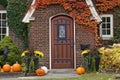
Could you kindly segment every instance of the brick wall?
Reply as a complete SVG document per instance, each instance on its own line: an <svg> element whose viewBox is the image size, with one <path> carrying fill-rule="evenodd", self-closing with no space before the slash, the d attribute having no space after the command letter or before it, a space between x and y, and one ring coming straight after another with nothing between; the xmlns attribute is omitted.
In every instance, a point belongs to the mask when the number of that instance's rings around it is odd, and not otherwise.
<svg viewBox="0 0 120 80"><path fill-rule="evenodd" d="M34 18L35 16L35 21L34 21L31 23L30 34L31 32L30 37L30 47L32 47L35 51L35 49L38 50L43 51L41 52L45 53L45 57L44 58L41 62L42 65L46 65L48 68L49 64L49 19L50 17L59 13L66 13L66 12L62 7L55 5L53 6L49 6L48 8L44 9L40 9L36 10L33 16Z"/></svg>
<svg viewBox="0 0 120 80"><path fill-rule="evenodd" d="M40 9L36 10L33 16L34 18L35 16L35 21L33 21L31 22L30 33L30 47L32 47L34 49L39 50L45 53L45 57L44 57L43 61L39 62L43 65L47 65L45 66L49 67L49 19L50 17L60 13L66 13L67 15L67 11L64 10L63 7L56 5L52 6L54 5L49 6L49 7L44 9ZM94 38L93 34L90 33L86 31L82 31L82 28L78 25L76 25L76 46L77 62L77 66L80 65L81 61L80 60L81 55L80 54L81 50L80 49L80 44L84 44L89 43L91 46L91 48L94 47L94 41L93 37Z"/></svg>
<svg viewBox="0 0 120 80"><path fill-rule="evenodd" d="M15 33L9 29L9 36L11 37L13 41L20 50L21 51L23 51L23 45L22 40L18 37L17 37Z"/></svg>
<svg viewBox="0 0 120 80"><path fill-rule="evenodd" d="M82 57L80 53L82 52L80 45L81 44L90 44L90 49L93 49L95 47L94 34L89 32L84 29L84 25L82 28L81 26L76 24L76 28L75 26L76 32L75 31L76 35L76 64L77 62L76 66L80 66L82 62L82 58L80 57Z"/></svg>

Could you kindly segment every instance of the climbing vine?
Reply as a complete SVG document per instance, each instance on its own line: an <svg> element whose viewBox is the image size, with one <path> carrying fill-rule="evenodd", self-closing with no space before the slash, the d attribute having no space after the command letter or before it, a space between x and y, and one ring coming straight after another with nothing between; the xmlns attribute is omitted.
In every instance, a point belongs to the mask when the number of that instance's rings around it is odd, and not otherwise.
<svg viewBox="0 0 120 80"><path fill-rule="evenodd" d="M85 0L35 0L35 5L34 3L31 7L30 5L29 11L30 10L33 8L37 8L35 9L41 8L45 8L50 5L54 4L58 4L62 6L63 6L64 9L68 11L70 16L74 18L77 24L84 25L86 30L91 32L94 33L95 36L96 46L100 45L99 44L98 36L97 32L97 28L98 22L97 24L96 20L90 20L91 13L89 9L89 6L91 5L87 5L85 2ZM8 0L8 4L9 4L7 8L8 16L8 24L15 33L17 35L22 38L23 38L24 42L26 42L28 36L27 33L28 33L27 31L27 27L28 25L21 22L24 15L24 12L26 12L28 5L28 0ZM95 6L96 5L98 11L102 13L106 12L107 11L116 7L116 6L120 6L120 0L96 0ZM0 4L4 4L2 3L7 1L6 0L2 0L2 1L0 0L0 3Z"/></svg>
<svg viewBox="0 0 120 80"><path fill-rule="evenodd" d="M80 0L35 0L35 4L31 6L29 10L33 9L31 8L37 8L35 9L41 8L45 8L49 5L56 4L62 5L64 9L68 11L70 16L74 18L77 24L82 25L83 25L87 28L84 28L88 31L92 32L95 36L96 45L97 47L99 43L97 31L97 27L98 23L97 24L96 20L90 20L91 13L89 9L89 6L84 2L86 1Z"/></svg>
<svg viewBox="0 0 120 80"><path fill-rule="evenodd" d="M28 35L28 32L27 27L28 29L28 24L26 24L22 23L22 19L25 14L24 12L28 11L27 10L27 6L28 8L27 4L27 0L8 0L7 13L8 21L8 25L13 32L20 38L22 39L20 40L23 40L24 45L27 46L27 44L28 40L27 42L28 37L27 39Z"/></svg>
<svg viewBox="0 0 120 80"><path fill-rule="evenodd" d="M97 9L101 12L105 12L118 6L120 6L120 0L96 0L97 4L96 3Z"/></svg>
<svg viewBox="0 0 120 80"><path fill-rule="evenodd" d="M6 7L8 3L7 4L7 0L0 0L0 4L4 6L5 7Z"/></svg>
<svg viewBox="0 0 120 80"><path fill-rule="evenodd" d="M89 6L91 5L87 5L84 0L35 0L35 4L30 7L30 11L32 8L37 8L35 9L41 8L45 8L49 5L56 4L62 5L64 8L64 9L68 11L70 16L72 16L75 20L77 24L83 25L87 28L85 28L86 30L91 32L94 33L95 36L96 46L99 46L98 33L97 35L98 31L97 33L98 28L97 30L98 22L97 24L96 20L90 20L91 13L89 9ZM100 12L106 12L108 10L115 8L116 6L120 6L120 0L96 0L96 4L95 4L97 8L99 11Z"/></svg>

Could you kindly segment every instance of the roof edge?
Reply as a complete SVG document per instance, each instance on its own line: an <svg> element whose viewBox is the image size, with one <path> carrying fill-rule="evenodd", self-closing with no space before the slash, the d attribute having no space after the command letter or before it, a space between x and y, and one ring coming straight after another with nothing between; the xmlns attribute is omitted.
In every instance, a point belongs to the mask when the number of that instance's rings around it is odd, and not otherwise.
<svg viewBox="0 0 120 80"><path fill-rule="evenodd" d="M93 4L92 0L85 0L87 4L88 5L90 10L92 14L93 19L97 21L97 22L101 22L102 20L96 10Z"/></svg>
<svg viewBox="0 0 120 80"><path fill-rule="evenodd" d="M28 10L23 19L22 22L27 23L31 22L30 21L30 17L31 18L35 10L35 7L32 7L31 10ZM35 4L35 0L33 0L32 4L31 5L31 6Z"/></svg>

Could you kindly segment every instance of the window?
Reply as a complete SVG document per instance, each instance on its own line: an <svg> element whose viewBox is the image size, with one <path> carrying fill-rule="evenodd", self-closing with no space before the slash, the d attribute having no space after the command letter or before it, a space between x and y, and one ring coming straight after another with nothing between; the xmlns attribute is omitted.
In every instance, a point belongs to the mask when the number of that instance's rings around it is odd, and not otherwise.
<svg viewBox="0 0 120 80"><path fill-rule="evenodd" d="M65 39L66 37L66 25L64 24L59 24L58 27L58 38L61 39Z"/></svg>
<svg viewBox="0 0 120 80"><path fill-rule="evenodd" d="M107 15L101 15L102 21L102 23L100 25L100 37L102 37L102 39L111 39L109 38L113 37L113 15L109 15L105 14Z"/></svg>
<svg viewBox="0 0 120 80"><path fill-rule="evenodd" d="M5 34L6 35L8 36L8 32L7 19L6 11L4 10L0 10L0 40L4 38Z"/></svg>

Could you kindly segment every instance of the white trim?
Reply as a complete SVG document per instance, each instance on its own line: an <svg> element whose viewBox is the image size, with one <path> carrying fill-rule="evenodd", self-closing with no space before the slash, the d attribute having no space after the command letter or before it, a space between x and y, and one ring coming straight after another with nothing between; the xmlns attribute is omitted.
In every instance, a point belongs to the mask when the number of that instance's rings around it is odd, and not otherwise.
<svg viewBox="0 0 120 80"><path fill-rule="evenodd" d="M91 12L92 13L92 17L96 20L98 21L96 22L101 22L102 21L95 8L93 4L92 0L85 0L87 4L88 5Z"/></svg>
<svg viewBox="0 0 120 80"><path fill-rule="evenodd" d="M111 14L103 14L102 13L101 18L104 17L110 17L110 21L111 19L110 23L111 27L110 25L110 33L111 31L110 35L102 35L102 25L101 23L99 29L100 27L99 31L100 29L100 38L101 36L103 40L108 40L112 38L113 36L113 15Z"/></svg>
<svg viewBox="0 0 120 80"><path fill-rule="evenodd" d="M76 36L75 31L75 19L73 19L74 23L74 68L75 70L77 66L75 65L77 65L76 62L77 59L76 56L77 58L76 53L76 38L75 34Z"/></svg>
<svg viewBox="0 0 120 80"><path fill-rule="evenodd" d="M49 48L49 68L51 71L52 67L51 62L52 64L51 59L51 19L56 16L59 15L65 15L70 16L67 14L63 13L59 13L59 14L52 16L49 18L49 45L50 43ZM74 27L74 69L76 69L76 48L75 35L75 20L73 18L74 24L73 23ZM72 17L71 16L71 18L72 18Z"/></svg>
<svg viewBox="0 0 120 80"><path fill-rule="evenodd" d="M9 36L9 28L7 23L7 19L6 21L6 36ZM7 11L5 10L0 10L0 13L6 13L6 15L7 15ZM7 17L7 16L6 16L6 17Z"/></svg>
<svg viewBox="0 0 120 80"><path fill-rule="evenodd" d="M27 11L26 15L25 16L22 21L22 22L27 23L29 23L33 14L35 10L35 8L33 6L32 9ZM31 5L31 6L35 4L35 0L33 0L32 4Z"/></svg>
<svg viewBox="0 0 120 80"><path fill-rule="evenodd" d="M51 21L52 17L50 17L49 20L49 68L51 71L52 66L51 68Z"/></svg>
<svg viewBox="0 0 120 80"><path fill-rule="evenodd" d="M5 10L0 10L0 13L7 13L7 11Z"/></svg>

